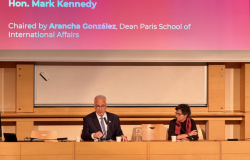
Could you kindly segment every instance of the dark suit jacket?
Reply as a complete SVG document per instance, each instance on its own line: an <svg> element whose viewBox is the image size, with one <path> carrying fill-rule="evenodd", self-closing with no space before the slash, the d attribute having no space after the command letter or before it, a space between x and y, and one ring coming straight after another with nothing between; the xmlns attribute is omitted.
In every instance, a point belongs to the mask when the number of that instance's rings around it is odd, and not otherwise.
<svg viewBox="0 0 250 160"><path fill-rule="evenodd" d="M97 120L96 112L94 112L84 117L83 121L84 120L83 128L81 138L86 141L93 141L92 137L91 136L92 133L95 133L99 131L102 132L102 130L98 118ZM120 126L120 121L118 116L114 114L107 112L106 111L108 124L107 129L108 127L107 137L106 139L108 140L113 139L111 140L116 140L116 136L120 136L124 134L123 133Z"/></svg>

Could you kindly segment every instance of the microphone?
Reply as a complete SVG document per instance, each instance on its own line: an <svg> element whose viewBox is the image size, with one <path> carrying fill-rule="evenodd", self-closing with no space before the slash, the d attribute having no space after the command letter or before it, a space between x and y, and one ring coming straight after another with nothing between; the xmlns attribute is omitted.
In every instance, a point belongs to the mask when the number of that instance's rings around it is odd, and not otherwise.
<svg viewBox="0 0 250 160"><path fill-rule="evenodd" d="M192 140L190 141L194 141L193 137L192 137L187 133L183 130L183 129L179 124L175 122L175 126L176 125L181 128L181 129L184 133L188 135L188 137Z"/></svg>

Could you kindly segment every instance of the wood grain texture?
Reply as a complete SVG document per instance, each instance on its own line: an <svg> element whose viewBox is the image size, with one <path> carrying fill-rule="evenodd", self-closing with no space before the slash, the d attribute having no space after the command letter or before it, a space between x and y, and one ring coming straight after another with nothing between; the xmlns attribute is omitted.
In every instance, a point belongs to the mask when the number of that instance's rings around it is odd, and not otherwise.
<svg viewBox="0 0 250 160"><path fill-rule="evenodd" d="M34 64L17 64L16 73L17 80L16 97L16 105L17 109L15 110L19 113L26 112L34 112Z"/></svg>
<svg viewBox="0 0 250 160"><path fill-rule="evenodd" d="M238 160L236 159L241 160L249 160L250 158L250 154L222 154L222 160Z"/></svg>
<svg viewBox="0 0 250 160"><path fill-rule="evenodd" d="M145 155L76 155L75 160L147 160L147 156Z"/></svg>
<svg viewBox="0 0 250 160"><path fill-rule="evenodd" d="M106 142L102 143L90 142L83 142L79 143L75 143L75 154L78 155L109 155L113 154L118 155L146 155L147 153L147 142L129 142L125 143L121 142Z"/></svg>
<svg viewBox="0 0 250 160"><path fill-rule="evenodd" d="M20 160L20 156L0 156L0 159L3 160Z"/></svg>
<svg viewBox="0 0 250 160"><path fill-rule="evenodd" d="M16 124L16 131L17 139L20 140L24 140L25 137L30 137L32 130L34 130L34 121L30 120L32 121L17 121Z"/></svg>
<svg viewBox="0 0 250 160"><path fill-rule="evenodd" d="M21 156L21 160L74 160L73 157L73 155L36 155L32 156Z"/></svg>
<svg viewBox="0 0 250 160"><path fill-rule="evenodd" d="M74 146L74 143L72 142L62 143L64 142L44 142L46 143L38 142L34 142L32 143L21 143L21 149L22 147L21 154L22 155L72 155L74 154L73 150Z"/></svg>
<svg viewBox="0 0 250 160"><path fill-rule="evenodd" d="M10 142L6 143L4 142L0 142L0 156L15 156L13 155L19 156L20 154L20 149L21 151L20 147L21 147L19 142Z"/></svg>
<svg viewBox="0 0 250 160"><path fill-rule="evenodd" d="M166 159L171 160L189 160L193 159L200 160L220 160L220 155L150 155L150 158L148 159L153 160L161 160L165 159L168 160Z"/></svg>
<svg viewBox="0 0 250 160"><path fill-rule="evenodd" d="M240 111L245 111L245 89L246 91L245 86L245 63L242 63L240 71Z"/></svg>
<svg viewBox="0 0 250 160"><path fill-rule="evenodd" d="M220 154L220 142L206 141L188 142L167 142L161 141L163 142L148 142L150 143L149 146L150 147L149 152L150 155L165 154L173 155L174 154L178 155L191 154L197 155L202 154Z"/></svg>
<svg viewBox="0 0 250 160"><path fill-rule="evenodd" d="M208 106L209 111L224 111L225 109L225 64L220 64L222 65L216 64L209 64L208 67Z"/></svg>
<svg viewBox="0 0 250 160"><path fill-rule="evenodd" d="M221 119L222 120L208 120L206 127L207 129L206 128L207 134L207 140L225 140L225 120Z"/></svg>
<svg viewBox="0 0 250 160"><path fill-rule="evenodd" d="M250 64L248 63L246 63L245 66L245 112L250 112Z"/></svg>
<svg viewBox="0 0 250 160"><path fill-rule="evenodd" d="M249 128L250 124L250 112L246 112L245 114L245 118L244 116L243 119L240 124L240 137L241 139L248 138L250 137L250 126Z"/></svg>
<svg viewBox="0 0 250 160"><path fill-rule="evenodd" d="M221 150L222 154L240 154L238 153L245 154L250 154L250 148L249 150L250 142L250 141L222 141L221 144L222 152Z"/></svg>

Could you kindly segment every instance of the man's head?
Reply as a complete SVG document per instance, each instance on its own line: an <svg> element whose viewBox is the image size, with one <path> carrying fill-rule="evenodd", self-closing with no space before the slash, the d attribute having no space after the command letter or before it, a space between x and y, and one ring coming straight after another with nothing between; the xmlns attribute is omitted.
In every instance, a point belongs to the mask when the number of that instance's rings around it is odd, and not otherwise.
<svg viewBox="0 0 250 160"><path fill-rule="evenodd" d="M106 97L102 95L99 95L95 97L94 102L94 107L96 112L99 116L103 116L105 112L107 107L106 98Z"/></svg>

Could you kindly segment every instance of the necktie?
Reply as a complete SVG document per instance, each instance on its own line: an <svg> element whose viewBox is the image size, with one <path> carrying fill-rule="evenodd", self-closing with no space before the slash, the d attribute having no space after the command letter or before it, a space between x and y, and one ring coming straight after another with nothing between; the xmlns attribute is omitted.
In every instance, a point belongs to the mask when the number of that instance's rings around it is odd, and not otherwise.
<svg viewBox="0 0 250 160"><path fill-rule="evenodd" d="M103 136L104 134L103 138L106 139L107 134L106 133L104 122L103 117L101 117L101 124L103 132Z"/></svg>

